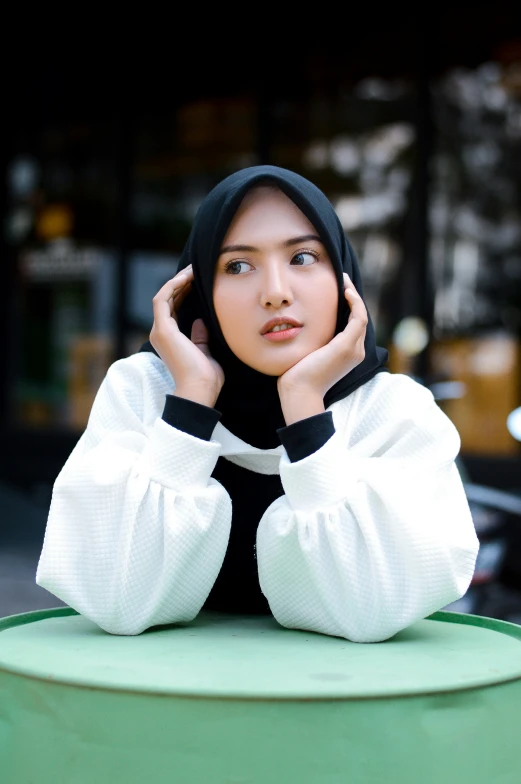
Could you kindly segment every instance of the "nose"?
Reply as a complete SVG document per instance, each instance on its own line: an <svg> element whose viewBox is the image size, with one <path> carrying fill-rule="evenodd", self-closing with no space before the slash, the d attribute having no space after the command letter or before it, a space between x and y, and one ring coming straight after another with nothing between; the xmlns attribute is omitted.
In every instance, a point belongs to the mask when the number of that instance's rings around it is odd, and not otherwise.
<svg viewBox="0 0 521 784"><path fill-rule="evenodd" d="M276 262L267 266L262 277L262 288L260 297L262 307L278 309L283 305L290 305L293 301L293 294L288 274L285 270L285 265Z"/></svg>

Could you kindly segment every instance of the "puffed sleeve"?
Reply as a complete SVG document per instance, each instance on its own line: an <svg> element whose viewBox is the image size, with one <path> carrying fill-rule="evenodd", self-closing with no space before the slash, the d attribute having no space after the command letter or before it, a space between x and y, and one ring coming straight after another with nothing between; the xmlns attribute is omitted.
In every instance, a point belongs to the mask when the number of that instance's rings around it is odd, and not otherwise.
<svg viewBox="0 0 521 784"><path fill-rule="evenodd" d="M294 463L284 453L281 458L280 471L284 494L265 511L257 530L257 555L260 585L276 620L284 627L309 630L363 642L376 642L388 639L404 628L461 597L466 592L473 575L479 544L455 459L461 446L457 429L437 405L429 391L405 375L381 374L354 393L347 406L337 405L336 431L317 451Z"/></svg>
<svg viewBox="0 0 521 784"><path fill-rule="evenodd" d="M211 475L221 450L219 443L172 426L176 418L187 411L184 403L179 410L165 392L165 381L159 370L160 361L144 353L113 363L94 400L87 427L55 481L36 582L111 634L135 635L152 626L194 619L204 603L222 566L229 538L232 511L229 494ZM206 428L209 434L215 423L211 413L200 420L199 429Z"/></svg>

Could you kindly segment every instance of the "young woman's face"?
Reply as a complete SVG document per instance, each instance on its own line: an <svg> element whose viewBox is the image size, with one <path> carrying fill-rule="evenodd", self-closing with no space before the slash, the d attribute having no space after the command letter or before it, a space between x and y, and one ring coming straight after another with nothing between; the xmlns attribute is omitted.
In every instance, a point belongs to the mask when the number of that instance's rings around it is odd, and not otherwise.
<svg viewBox="0 0 521 784"><path fill-rule="evenodd" d="M327 344L335 334L339 296L338 285L331 261L314 227L293 202L277 188L262 186L248 191L232 221L223 242L215 273L213 293L215 311L224 337L231 350L245 364L267 375L279 376L307 355ZM270 322L277 319L283 324L271 332Z"/></svg>

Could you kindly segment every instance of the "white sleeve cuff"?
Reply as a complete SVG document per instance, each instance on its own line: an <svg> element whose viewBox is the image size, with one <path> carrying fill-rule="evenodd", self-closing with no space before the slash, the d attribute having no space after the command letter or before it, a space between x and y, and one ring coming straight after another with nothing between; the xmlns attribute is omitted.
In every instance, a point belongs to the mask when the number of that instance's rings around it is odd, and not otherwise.
<svg viewBox="0 0 521 784"><path fill-rule="evenodd" d="M337 505L345 498L358 480L355 460L349 456L339 434L335 433L319 450L299 461L291 463L286 453L282 455L280 463L280 474L283 487L292 510L303 510L322 509Z"/></svg>
<svg viewBox="0 0 521 784"><path fill-rule="evenodd" d="M152 480L163 486L179 492L183 492L205 488L207 485L220 453L220 444L215 441L204 441L173 427L159 417L155 421L141 456L141 466L149 475Z"/></svg>

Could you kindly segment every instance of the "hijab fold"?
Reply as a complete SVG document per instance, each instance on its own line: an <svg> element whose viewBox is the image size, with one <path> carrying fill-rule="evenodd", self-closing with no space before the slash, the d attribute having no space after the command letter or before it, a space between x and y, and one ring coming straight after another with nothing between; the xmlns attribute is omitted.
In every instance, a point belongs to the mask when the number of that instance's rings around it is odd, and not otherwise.
<svg viewBox="0 0 521 784"><path fill-rule="evenodd" d="M208 328L210 352L223 368L225 381L215 407L222 415L221 423L234 434L251 445L265 450L281 444L276 431L285 425L277 389L277 378L263 374L246 365L235 356L224 339L213 304L213 283L215 267L225 235L246 192L256 185L271 184L278 186L296 205L314 226L328 252L337 278L339 294L336 334L345 328L350 312L345 300L343 273L347 273L359 294L363 298L362 282L356 256L331 203L320 189L299 174L276 166L264 165L245 168L227 177L211 190L200 205L178 265L178 271L192 263L194 278L192 290L181 304L178 315L178 324L182 333L190 338L193 321L200 316ZM347 396L387 367L388 351L376 345L373 325L369 314L366 334L364 360L329 389L324 398L325 407ZM154 350L148 342L140 350Z"/></svg>

